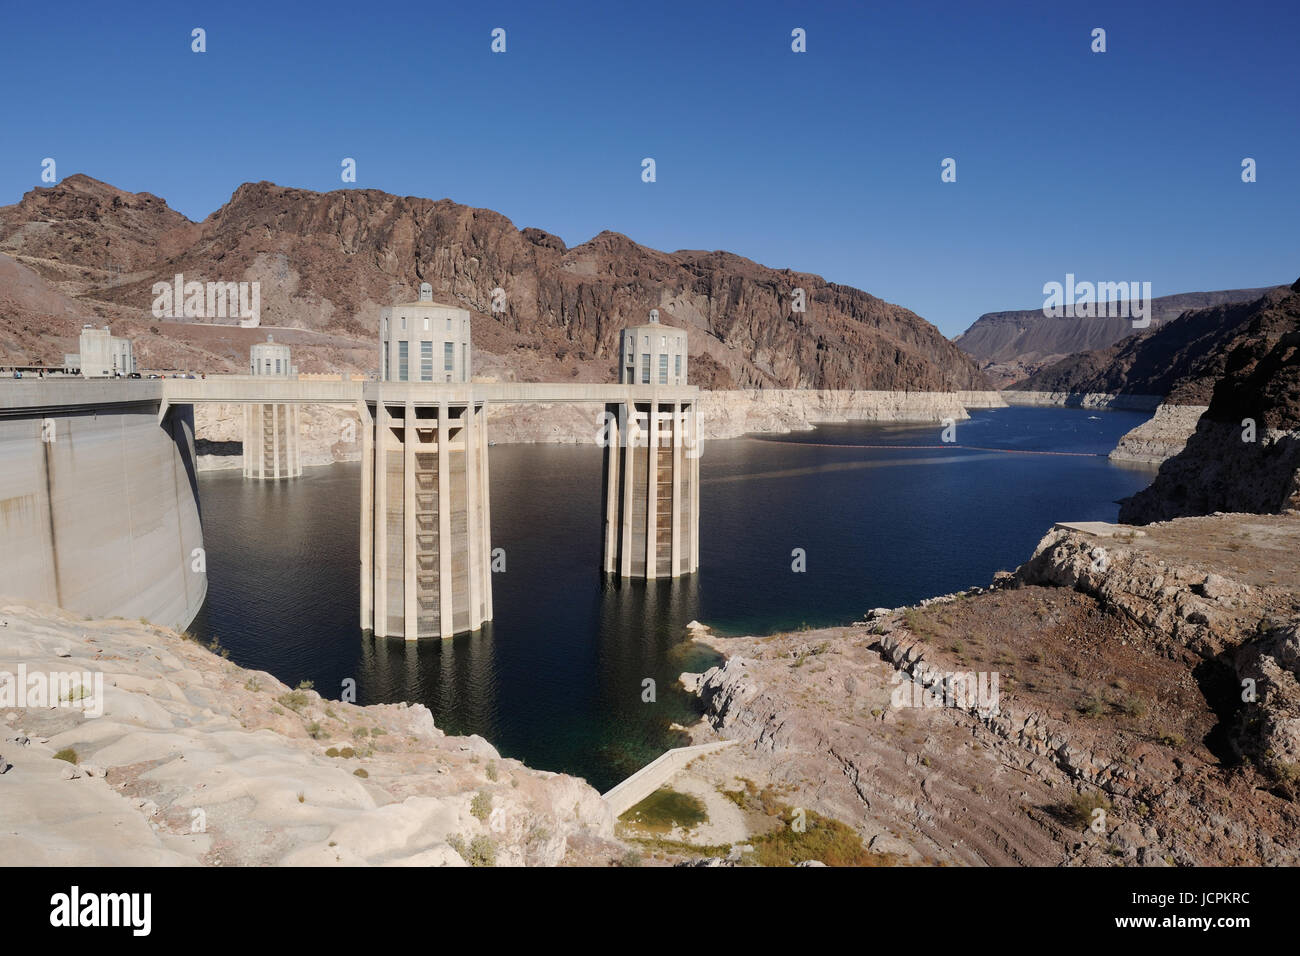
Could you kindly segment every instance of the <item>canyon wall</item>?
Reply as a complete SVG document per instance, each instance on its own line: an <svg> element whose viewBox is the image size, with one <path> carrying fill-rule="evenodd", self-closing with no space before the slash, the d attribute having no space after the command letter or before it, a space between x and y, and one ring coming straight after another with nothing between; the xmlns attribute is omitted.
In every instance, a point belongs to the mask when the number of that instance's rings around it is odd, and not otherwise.
<svg viewBox="0 0 1300 956"><path fill-rule="evenodd" d="M1156 409L1152 418L1131 430L1121 437L1116 447L1109 455L1110 460L1148 463L1160 463L1180 453L1195 430L1201 416L1209 406L1195 405L1171 405L1162 403Z"/></svg>

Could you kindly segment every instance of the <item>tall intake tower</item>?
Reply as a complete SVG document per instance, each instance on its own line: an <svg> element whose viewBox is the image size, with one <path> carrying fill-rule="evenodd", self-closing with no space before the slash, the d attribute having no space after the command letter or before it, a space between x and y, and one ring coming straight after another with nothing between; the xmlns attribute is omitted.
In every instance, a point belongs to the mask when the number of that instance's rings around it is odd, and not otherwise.
<svg viewBox="0 0 1300 956"><path fill-rule="evenodd" d="M651 310L649 323L628 328L620 334L619 383L637 386L634 400L606 405L604 499L605 528L603 569L606 573L645 578L676 577L697 571L699 562L699 455L701 448L697 402L656 397L656 387L687 385L687 338L685 330L660 325L658 310Z"/></svg>
<svg viewBox="0 0 1300 956"><path fill-rule="evenodd" d="M443 637L478 629L492 617L486 416L484 402L474 399L470 384L470 313L464 309L433 303L431 285L423 283L418 300L383 310L380 317L381 373L375 400L366 402L370 425L363 428L362 579L361 625L378 636Z"/></svg>
<svg viewBox="0 0 1300 956"><path fill-rule="evenodd" d="M301 476L299 409L298 404L244 404L243 474L246 478L277 479ZM275 343L269 333L266 342L254 344L250 350L249 373L254 376L287 378L297 373L290 363L289 346Z"/></svg>

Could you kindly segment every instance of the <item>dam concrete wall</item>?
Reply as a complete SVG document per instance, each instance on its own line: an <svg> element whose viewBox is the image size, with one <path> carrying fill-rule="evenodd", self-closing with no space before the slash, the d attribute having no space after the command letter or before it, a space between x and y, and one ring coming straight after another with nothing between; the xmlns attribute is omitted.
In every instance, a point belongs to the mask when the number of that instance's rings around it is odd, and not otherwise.
<svg viewBox="0 0 1300 956"><path fill-rule="evenodd" d="M113 383L115 389L95 389L91 382L0 382L0 596L55 605L86 616L139 618L181 630L190 624L206 597L207 582L195 469L192 408L176 406L159 422L160 390L152 383Z"/></svg>

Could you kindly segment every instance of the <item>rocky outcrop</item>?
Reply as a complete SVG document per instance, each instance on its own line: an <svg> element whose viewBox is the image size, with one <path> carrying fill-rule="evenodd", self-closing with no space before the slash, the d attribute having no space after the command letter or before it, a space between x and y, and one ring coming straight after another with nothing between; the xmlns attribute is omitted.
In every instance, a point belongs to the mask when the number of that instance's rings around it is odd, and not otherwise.
<svg viewBox="0 0 1300 956"><path fill-rule="evenodd" d="M12 605L0 608L0 682L14 675L75 674L72 690L55 701L5 700L0 729L0 764L11 765L0 777L0 859L31 865L544 865L611 862L624 852L613 838L613 817L597 792L580 779L528 769L478 737L449 737L435 727L430 712L421 705L389 704L363 707L322 697L312 689L292 690L267 673L246 670L167 629L126 621L83 621L55 611Z"/></svg>
<svg viewBox="0 0 1300 956"><path fill-rule="evenodd" d="M1015 581L1021 585L1042 585L1070 588L1093 596L1142 627L1148 640L1160 648L1187 648L1205 658L1213 657L1251 630L1262 615L1262 603L1251 587L1191 566L1171 565L1139 544L1144 532L1103 524L1100 535L1058 525L1039 543L1032 558L1016 570Z"/></svg>
<svg viewBox="0 0 1300 956"><path fill-rule="evenodd" d="M1257 430L1252 441L1242 440L1247 431L1242 426L1210 420L1206 412L1182 451L1165 461L1149 487L1122 501L1118 519L1137 526L1184 516L1231 512L1276 513L1289 509L1300 509L1300 430Z"/></svg>
<svg viewBox="0 0 1300 956"><path fill-rule="evenodd" d="M1131 430L1121 437L1116 447L1109 455L1110 460L1158 464L1180 453L1195 430L1201 415L1206 411L1208 406L1186 405L1171 405L1163 403L1156 408L1152 418Z"/></svg>
<svg viewBox="0 0 1300 956"><path fill-rule="evenodd" d="M1235 740L1239 752L1259 762L1292 799L1300 799L1300 618L1296 618L1281 626L1270 630L1243 646L1236 656L1236 673L1247 703L1238 719Z"/></svg>
<svg viewBox="0 0 1300 956"><path fill-rule="evenodd" d="M1201 378L1213 376L1208 407L1182 451L1164 462L1151 486L1121 503L1120 521L1138 524L1219 511L1273 513L1300 507L1300 285L1300 281L1289 289L1269 295L1254 305L1250 316L1209 355L1202 360L1197 376L1182 381L1174 393L1182 400L1205 390Z"/></svg>
<svg viewBox="0 0 1300 956"><path fill-rule="evenodd" d="M1300 719L1297 564L1300 518L1229 515L1164 523L1142 530L1094 522L1056 526L1015 574L1000 573L993 586L926 600L911 608L875 609L851 626L755 638L699 638L728 656L726 663L682 680L703 702L708 733L742 743L718 761L719 772L779 787L792 803L855 817L864 833L886 827L897 849L911 858L954 863L1106 865L1293 865L1300 862L1296 748ZM1259 689L1259 702L1241 705L1245 677Z"/></svg>

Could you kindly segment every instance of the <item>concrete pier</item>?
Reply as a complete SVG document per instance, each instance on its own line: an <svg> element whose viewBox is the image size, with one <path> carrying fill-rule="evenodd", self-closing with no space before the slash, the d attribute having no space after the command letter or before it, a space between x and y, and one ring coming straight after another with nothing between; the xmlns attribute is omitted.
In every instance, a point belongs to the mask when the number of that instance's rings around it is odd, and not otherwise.
<svg viewBox="0 0 1300 956"><path fill-rule="evenodd" d="M466 389L459 401L452 390L430 386L385 383L365 406L371 423L364 444L361 545L361 625L378 636L441 637L477 630L492 617L486 416L484 403L470 398Z"/></svg>
<svg viewBox="0 0 1300 956"><path fill-rule="evenodd" d="M243 476L247 478L262 479L274 479L300 477L302 473L300 451L299 406L295 404L259 404L244 404Z"/></svg>
<svg viewBox="0 0 1300 956"><path fill-rule="evenodd" d="M604 572L647 579L679 576L696 572L699 562L699 454L701 449L696 401L650 402L607 403L606 407L604 494Z"/></svg>

